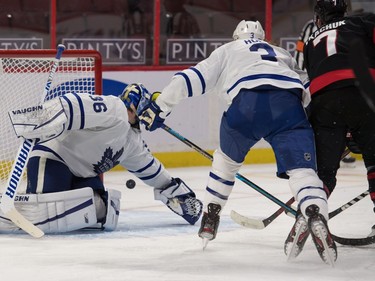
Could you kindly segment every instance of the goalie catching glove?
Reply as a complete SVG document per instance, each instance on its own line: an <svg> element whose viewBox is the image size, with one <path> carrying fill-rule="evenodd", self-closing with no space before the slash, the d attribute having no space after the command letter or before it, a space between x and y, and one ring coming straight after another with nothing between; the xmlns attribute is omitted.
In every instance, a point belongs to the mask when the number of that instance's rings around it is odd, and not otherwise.
<svg viewBox="0 0 375 281"><path fill-rule="evenodd" d="M64 126L67 121L67 117L63 107L59 98L55 98L44 103L26 108L12 110L8 112L10 118L17 137L23 137L26 139L38 139L40 142L49 140L58 136L64 131L65 126Z"/></svg>
<svg viewBox="0 0 375 281"><path fill-rule="evenodd" d="M145 126L146 130L151 131L161 127L164 122L166 117L168 114L164 113L156 103L156 99L160 94L160 92L155 92L151 94L142 84L138 83L134 83L127 86L119 97L124 103L126 107L130 109L135 110L139 119Z"/></svg>
<svg viewBox="0 0 375 281"><path fill-rule="evenodd" d="M196 221L200 218L202 211L203 204L198 198L197 200L195 193L179 178L173 178L170 184L166 187L162 189L154 189L154 195L156 200L160 200L172 211L186 220L189 224L194 225Z"/></svg>

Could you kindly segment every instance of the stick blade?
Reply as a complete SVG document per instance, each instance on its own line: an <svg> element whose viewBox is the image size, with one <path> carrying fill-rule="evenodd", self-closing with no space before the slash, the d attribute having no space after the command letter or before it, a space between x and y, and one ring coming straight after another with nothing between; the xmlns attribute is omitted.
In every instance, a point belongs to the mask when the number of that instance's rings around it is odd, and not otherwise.
<svg viewBox="0 0 375 281"><path fill-rule="evenodd" d="M35 238L40 238L44 236L44 232L36 226L29 221L23 216L14 208L7 212L5 215L8 218L16 225L23 230Z"/></svg>
<svg viewBox="0 0 375 281"><path fill-rule="evenodd" d="M265 222L261 219L257 219L249 217L244 216L240 214L233 210L231 210L230 216L232 220L238 224L243 226L247 228L258 229L263 229L267 226L263 223Z"/></svg>
<svg viewBox="0 0 375 281"><path fill-rule="evenodd" d="M375 243L375 235L373 236L366 237L362 238L346 238L337 236L332 234L332 237L334 241L340 244L348 246L365 246L370 245Z"/></svg>

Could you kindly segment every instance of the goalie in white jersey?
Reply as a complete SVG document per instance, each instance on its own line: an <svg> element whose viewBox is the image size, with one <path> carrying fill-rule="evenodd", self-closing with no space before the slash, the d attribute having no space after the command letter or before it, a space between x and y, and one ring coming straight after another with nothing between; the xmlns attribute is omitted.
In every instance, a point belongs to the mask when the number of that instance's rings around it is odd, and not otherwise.
<svg viewBox="0 0 375 281"><path fill-rule="evenodd" d="M234 40L214 50L209 57L195 66L175 74L171 82L159 93L154 93L153 102L145 107L140 107L138 114L147 129L151 131L161 126L173 107L183 99L210 93L216 94L227 101L228 107L222 117L220 131L220 147L216 149L207 185L202 222L198 235L206 242L216 237L220 214L228 199L235 181L235 175L239 170L249 150L263 137L272 147L277 160L277 176L289 179L290 187L299 207L299 215L285 243L285 253L290 257L296 257L300 252L310 231L322 259L327 262L325 252L330 251L336 260L336 248L327 227L328 215L327 197L322 182L316 174L314 135L305 113L302 103L306 106L310 100L308 90L309 81L306 73L299 69L296 62L287 51L264 41L264 32L260 22L241 21L233 33ZM317 229L324 229L326 237L314 235ZM320 247L323 238L331 248L324 249Z"/></svg>
<svg viewBox="0 0 375 281"><path fill-rule="evenodd" d="M114 230L117 225L120 208L120 194L117 190L105 189L99 175L108 171L117 165L121 165L148 185L154 187L155 199L160 200L174 212L191 224L195 223L201 215L202 204L195 196L194 192L179 178L173 178L158 160L152 155L143 141L139 127L139 121L135 113L141 97L138 93L145 90L141 84L132 84L127 87L119 97L69 93L61 97L46 102L42 105L23 110L14 110L9 113L17 135L30 139L39 139L31 154L27 167L28 182L26 196L36 197L30 201L45 202L45 204L30 204L23 202L16 202L16 207L31 221L47 233L65 232L96 225L107 230ZM8 225L0 222L0 231Z"/></svg>

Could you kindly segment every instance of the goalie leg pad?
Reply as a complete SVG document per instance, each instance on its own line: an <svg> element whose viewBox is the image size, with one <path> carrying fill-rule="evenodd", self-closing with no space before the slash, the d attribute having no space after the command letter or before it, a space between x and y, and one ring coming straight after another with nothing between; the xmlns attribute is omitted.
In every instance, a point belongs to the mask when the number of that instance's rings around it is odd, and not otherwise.
<svg viewBox="0 0 375 281"><path fill-rule="evenodd" d="M103 224L103 229L107 231L112 231L116 229L120 212L120 206L121 192L117 190L109 189L108 189L106 193L107 201L106 208L107 206L105 221Z"/></svg>
<svg viewBox="0 0 375 281"><path fill-rule="evenodd" d="M197 220L199 220L202 210L203 205L201 201L196 198L195 194L181 179L177 178L173 178L171 183L167 187L163 189L154 189L155 200L161 200L170 209L175 213L179 215L185 219L189 224L194 225Z"/></svg>
<svg viewBox="0 0 375 281"><path fill-rule="evenodd" d="M19 194L16 198L15 206L20 213L46 233L62 233L76 230L92 226L96 224L97 220L93 189L89 187L84 187L86 188L62 192L42 194ZM0 232L11 232L16 231L19 229L0 212Z"/></svg>

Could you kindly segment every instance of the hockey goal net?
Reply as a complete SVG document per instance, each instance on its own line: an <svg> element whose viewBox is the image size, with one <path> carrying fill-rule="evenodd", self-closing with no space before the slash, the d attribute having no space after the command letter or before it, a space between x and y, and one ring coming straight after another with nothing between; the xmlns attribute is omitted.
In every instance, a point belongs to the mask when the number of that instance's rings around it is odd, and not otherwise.
<svg viewBox="0 0 375 281"><path fill-rule="evenodd" d="M40 103L41 98L56 54L56 50L0 50L0 106L1 110L0 135L0 193L2 192L17 152L22 140L17 138L11 125L8 114L9 110L24 108ZM99 52L92 50L65 50L62 55L61 61L53 78L51 87L46 99L51 99L65 94L69 92L79 93L100 94L102 91L102 86L101 57Z"/></svg>

